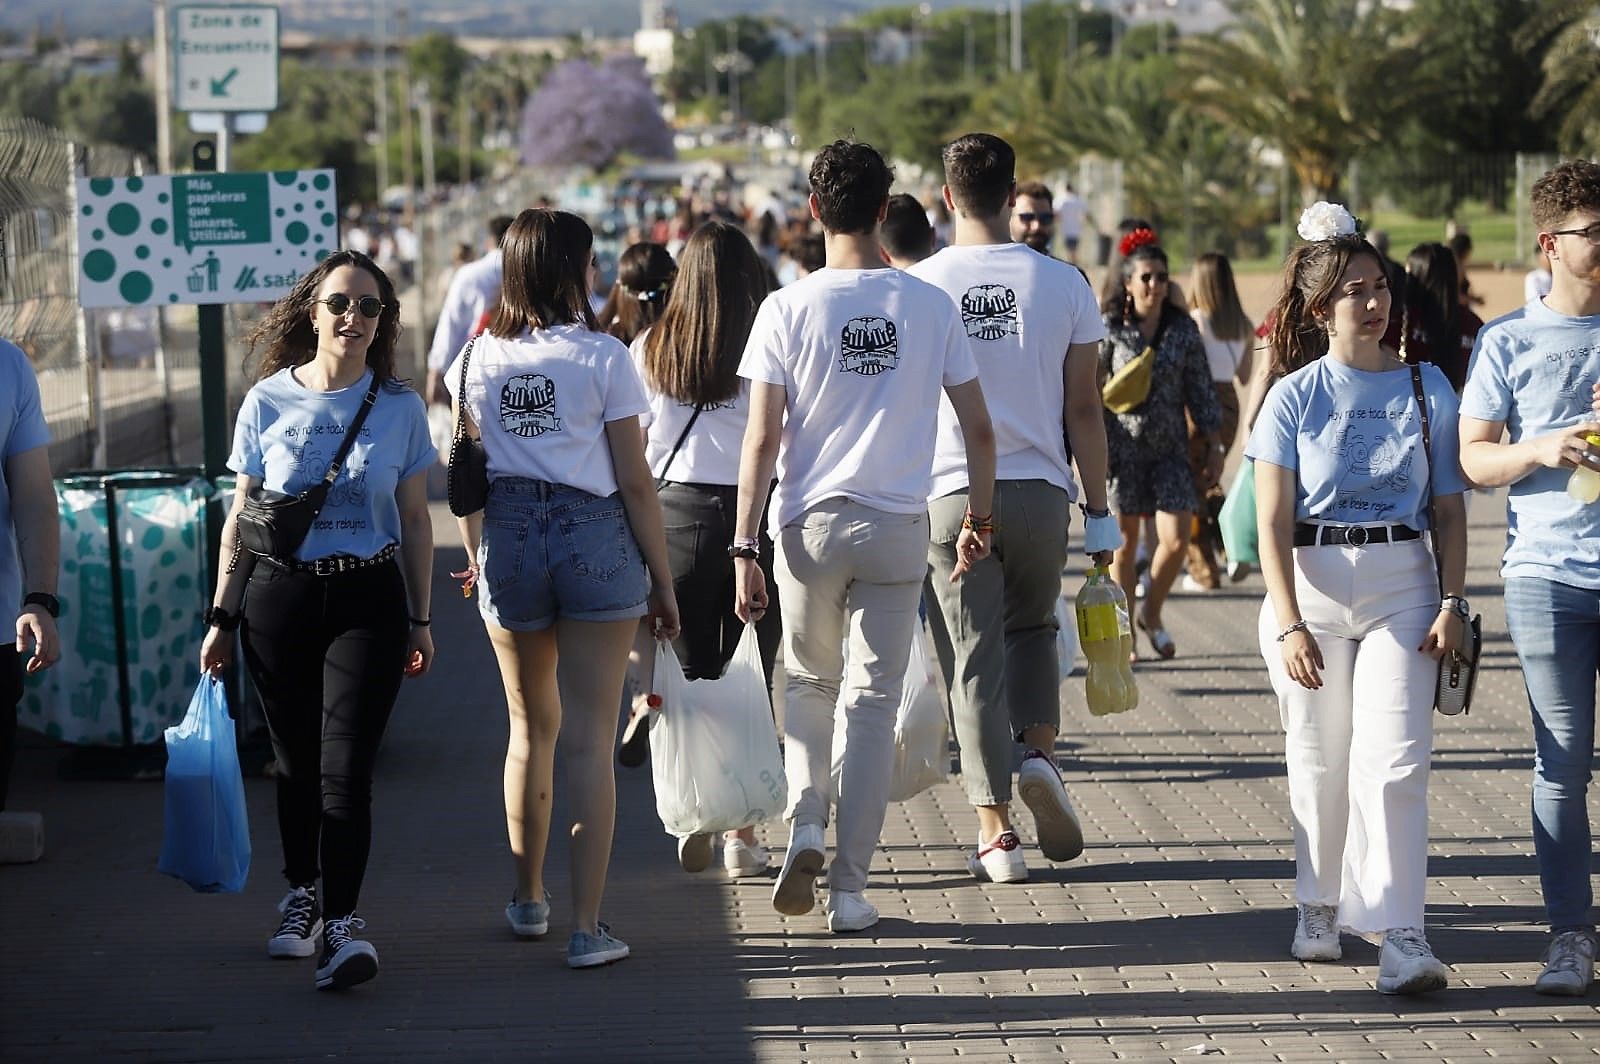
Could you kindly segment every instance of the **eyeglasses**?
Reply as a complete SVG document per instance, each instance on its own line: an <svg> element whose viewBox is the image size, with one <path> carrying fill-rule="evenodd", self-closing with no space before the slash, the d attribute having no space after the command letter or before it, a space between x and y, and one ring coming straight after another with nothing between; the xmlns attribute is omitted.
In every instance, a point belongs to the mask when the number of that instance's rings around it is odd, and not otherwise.
<svg viewBox="0 0 1600 1064"><path fill-rule="evenodd" d="M1054 212L1047 211L1043 212L1017 212L1015 216L1024 225L1036 223L1043 225L1053 222L1055 216Z"/></svg>
<svg viewBox="0 0 1600 1064"><path fill-rule="evenodd" d="M1569 235L1575 235L1583 237L1590 245L1600 246L1600 221L1583 228L1552 231L1550 235L1554 236Z"/></svg>
<svg viewBox="0 0 1600 1064"><path fill-rule="evenodd" d="M1167 273L1147 273L1137 275L1136 279L1141 282L1146 283L1165 284L1169 282L1171 276Z"/></svg>
<svg viewBox="0 0 1600 1064"><path fill-rule="evenodd" d="M342 316L354 305L363 316L372 320L379 317L385 305L377 296L368 295L353 299L342 292L315 301L325 305L334 316Z"/></svg>

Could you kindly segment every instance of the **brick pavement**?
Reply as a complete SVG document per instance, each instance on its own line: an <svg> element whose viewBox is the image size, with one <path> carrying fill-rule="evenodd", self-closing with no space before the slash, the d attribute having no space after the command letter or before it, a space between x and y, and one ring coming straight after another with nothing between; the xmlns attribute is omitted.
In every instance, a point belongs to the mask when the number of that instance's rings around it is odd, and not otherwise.
<svg viewBox="0 0 1600 1064"><path fill-rule="evenodd" d="M1600 989L1577 1003L1538 997L1528 990L1543 943L1526 804L1531 755L1525 705L1496 590L1500 501L1475 504L1470 592L1491 633L1478 707L1468 719L1441 720L1432 795L1431 940L1455 973L1449 991L1412 1001L1375 993L1375 949L1347 937L1347 962L1310 966L1288 959L1293 872L1278 724L1253 639L1260 579L1209 596L1175 598L1167 616L1182 657L1139 667L1143 705L1124 717L1090 718L1071 680L1062 756L1090 845L1078 862L1050 867L1035 855L1028 885L977 885L963 870L973 819L954 780L890 811L872 890L884 921L862 937L829 936L819 916L779 918L768 905L770 882L683 875L654 816L648 773L621 771L618 839L606 914L635 956L605 971L566 971L565 850L558 839L551 866L556 903L551 936L541 944L512 941L500 916L510 878L500 811L499 768L505 729L492 657L473 613L458 596L438 595L436 631L445 652L436 674L406 687L379 769L373 860L362 908L384 966L377 983L343 996L312 992L310 962L268 961L262 948L281 889L268 783L248 782L257 862L241 896L201 896L153 871L161 830L161 789L153 783L61 783L52 750L24 750L13 806L46 812L48 856L36 866L0 868L0 1061L552 1060L829 1061L1370 1060L1581 1060L1600 1056Z"/></svg>

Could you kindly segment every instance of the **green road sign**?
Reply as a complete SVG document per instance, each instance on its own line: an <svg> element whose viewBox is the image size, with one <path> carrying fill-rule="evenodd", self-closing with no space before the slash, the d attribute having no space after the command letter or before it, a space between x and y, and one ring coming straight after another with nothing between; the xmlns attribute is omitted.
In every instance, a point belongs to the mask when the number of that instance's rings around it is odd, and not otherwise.
<svg viewBox="0 0 1600 1064"><path fill-rule="evenodd" d="M79 178L77 184L79 297L84 308L168 304L219 304L273 300L284 294L304 272L338 247L338 211L333 171L327 169L262 173L205 173L124 178Z"/></svg>

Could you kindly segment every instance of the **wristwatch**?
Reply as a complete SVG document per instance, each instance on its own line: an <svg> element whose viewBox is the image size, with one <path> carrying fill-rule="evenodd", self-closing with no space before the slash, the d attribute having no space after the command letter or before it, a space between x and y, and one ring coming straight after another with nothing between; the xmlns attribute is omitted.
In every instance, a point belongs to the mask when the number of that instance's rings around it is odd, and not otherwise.
<svg viewBox="0 0 1600 1064"><path fill-rule="evenodd" d="M59 599L54 595L43 592L33 592L26 595L23 601L23 607L36 606L42 607L53 619L59 618L60 606Z"/></svg>
<svg viewBox="0 0 1600 1064"><path fill-rule="evenodd" d="M238 614L230 613L222 607L211 605L206 608L202 615L203 623L208 627L213 627L223 632L235 632L238 628L242 617Z"/></svg>
<svg viewBox="0 0 1600 1064"><path fill-rule="evenodd" d="M759 559L759 552L757 548L747 544L735 543L728 548L728 554L730 558Z"/></svg>

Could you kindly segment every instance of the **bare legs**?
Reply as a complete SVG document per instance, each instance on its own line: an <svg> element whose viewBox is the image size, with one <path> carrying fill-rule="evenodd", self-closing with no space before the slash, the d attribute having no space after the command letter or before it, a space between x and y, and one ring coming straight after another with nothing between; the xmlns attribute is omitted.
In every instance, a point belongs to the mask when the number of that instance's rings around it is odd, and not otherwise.
<svg viewBox="0 0 1600 1064"><path fill-rule="evenodd" d="M1152 629L1161 627L1162 608L1182 567L1190 537L1193 513L1159 511L1155 518L1157 541L1151 558L1149 587L1143 602L1142 610L1147 623ZM1136 582L1135 563L1138 540L1143 520L1140 514L1119 514L1118 519L1123 536L1123 546L1114 553L1113 574L1120 587L1131 599Z"/></svg>
<svg viewBox="0 0 1600 1064"><path fill-rule="evenodd" d="M573 821L571 831L571 886L575 929L595 933L611 850L615 817L615 781L611 760L628 651L638 625L636 621L588 622L561 620L554 629L530 633L513 632L487 624L506 690L510 729L504 779L508 834L516 866L517 901L543 898L543 863L548 848L556 739L559 733L567 765ZM557 671L560 657L575 663L571 669ZM570 709L563 722L563 704Z"/></svg>

